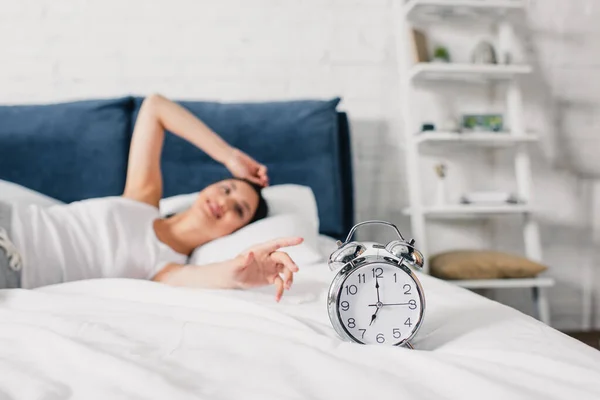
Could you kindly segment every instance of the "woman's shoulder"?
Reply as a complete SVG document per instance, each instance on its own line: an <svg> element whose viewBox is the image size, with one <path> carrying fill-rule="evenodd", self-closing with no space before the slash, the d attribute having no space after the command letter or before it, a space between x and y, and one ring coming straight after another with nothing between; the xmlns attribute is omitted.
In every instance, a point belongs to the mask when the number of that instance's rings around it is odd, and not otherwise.
<svg viewBox="0 0 600 400"><path fill-rule="evenodd" d="M132 199L120 196L108 196L106 197L100 197L81 200L68 204L67 207L76 208L87 208L95 210L107 209L108 210L116 209L125 210L144 210L150 213L158 215L160 210L156 207L149 204Z"/></svg>
<svg viewBox="0 0 600 400"><path fill-rule="evenodd" d="M113 201L118 202L123 204L127 204L133 207L147 208L150 209L158 211L158 207L155 206L148 203L127 197L121 196L114 196L110 197L106 197L107 201Z"/></svg>

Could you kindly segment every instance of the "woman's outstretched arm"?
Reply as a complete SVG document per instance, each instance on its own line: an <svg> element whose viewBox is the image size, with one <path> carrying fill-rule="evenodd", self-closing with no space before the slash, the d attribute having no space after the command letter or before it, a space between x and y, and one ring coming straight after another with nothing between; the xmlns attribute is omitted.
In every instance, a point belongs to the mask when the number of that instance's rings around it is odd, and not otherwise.
<svg viewBox="0 0 600 400"><path fill-rule="evenodd" d="M198 147L214 159L224 164L234 175L252 180L260 184L266 185L268 181L266 177L266 168L258 163L241 151L232 147L204 123L183 107L157 94L148 97L144 100L137 117L130 148L128 167L124 196L150 204L157 207L162 196L162 176L160 168L160 161L164 139L165 129L170 131Z"/></svg>
<svg viewBox="0 0 600 400"><path fill-rule="evenodd" d="M298 272L298 267L286 253L277 250L281 248L300 244L304 239L297 237L277 239L263 244L254 246L231 260L204 266L169 264L155 275L153 280L174 286L219 289L241 289L262 286L272 284L276 289L276 302L281 299L284 289L290 289L293 282L293 274Z"/></svg>

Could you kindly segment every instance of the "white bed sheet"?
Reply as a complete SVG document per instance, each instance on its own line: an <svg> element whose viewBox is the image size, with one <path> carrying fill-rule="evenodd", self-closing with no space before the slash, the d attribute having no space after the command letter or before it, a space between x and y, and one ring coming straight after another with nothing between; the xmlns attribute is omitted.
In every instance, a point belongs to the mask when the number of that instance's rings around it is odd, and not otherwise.
<svg viewBox="0 0 600 400"><path fill-rule="evenodd" d="M425 321L414 343L418 350L358 345L341 341L330 326L325 308L326 292L332 275L324 264L302 267L294 285L279 304L274 302L272 287L249 291L228 291L177 289L146 281L104 279L70 283L32 290L0 290L0 398L29 398L122 399L139 398L170 399L461 399L600 399L600 353L515 310L428 276L422 276L427 302Z"/></svg>

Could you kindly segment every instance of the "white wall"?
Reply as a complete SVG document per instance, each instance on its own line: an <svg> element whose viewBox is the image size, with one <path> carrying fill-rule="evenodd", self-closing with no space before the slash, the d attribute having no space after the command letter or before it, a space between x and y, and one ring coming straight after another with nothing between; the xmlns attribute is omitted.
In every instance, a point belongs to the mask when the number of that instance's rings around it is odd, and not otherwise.
<svg viewBox="0 0 600 400"><path fill-rule="evenodd" d="M0 0L0 103L30 103L157 92L179 99L258 100L310 97L326 98L341 95L344 99L341 107L349 112L352 121L358 220L374 218L392 220L408 231L410 221L399 212L407 203L406 182L403 170L399 85L396 64L391 0L129 0L19 0ZM599 140L591 133L600 123L594 115L600 99L598 77L600 27L594 26L600 11L591 1L544 0L530 3L530 58L541 67L530 83L528 122L547 138L535 157L536 199L539 204L545 255L559 284L551 293L552 316L556 327L578 329L581 323L581 264L591 260L585 232L587 213L583 211L582 183L575 173L588 172L600 165L593 155ZM501 223L482 237L482 227L465 224L458 227L442 226L431 234L439 249L468 244L478 246L489 242L503 248L520 248L515 224ZM455 196L467 185L482 189L493 175L493 186L511 187L510 170L505 155L475 157L463 165L454 162L451 171L456 181ZM441 104L426 95L418 106L436 115L435 107ZM529 304L522 291L509 297L528 313ZM455 44L456 55L471 47L471 41ZM581 146L585 154L580 156L571 145ZM478 172L470 179L461 178L463 173ZM423 176L432 177L428 168Z"/></svg>

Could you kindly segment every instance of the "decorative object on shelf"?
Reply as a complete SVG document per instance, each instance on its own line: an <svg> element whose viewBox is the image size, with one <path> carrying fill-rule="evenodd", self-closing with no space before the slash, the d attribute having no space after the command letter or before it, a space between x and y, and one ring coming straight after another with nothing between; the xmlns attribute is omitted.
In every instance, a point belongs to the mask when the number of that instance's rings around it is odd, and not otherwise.
<svg viewBox="0 0 600 400"><path fill-rule="evenodd" d="M421 128L422 132L431 131L435 131L435 124L431 123L423 123Z"/></svg>
<svg viewBox="0 0 600 400"><path fill-rule="evenodd" d="M462 116L462 127L464 132L501 132L503 129L503 115L499 114L467 114Z"/></svg>
<svg viewBox="0 0 600 400"><path fill-rule="evenodd" d="M344 242L337 241L338 248L330 255L328 262L331 271L339 270L329 286L327 308L331 324L337 333L345 340L361 344L413 347L409 341L414 337L423 321L425 308L425 296L418 278L412 269L423 269L424 258L421 252L414 247L415 240L405 240L396 226L384 221L367 221L354 225ZM390 242L385 245L371 242L351 241L355 230L360 226L368 224L385 225L394 229L399 238Z"/></svg>
<svg viewBox="0 0 600 400"><path fill-rule="evenodd" d="M435 165L435 172L438 178L437 182L436 191L436 205L442 205L446 204L446 183L445 179L447 174L447 166L442 163Z"/></svg>
<svg viewBox="0 0 600 400"><path fill-rule="evenodd" d="M451 63L450 62L450 56L449 52L446 47L442 46L437 46L434 51L433 60L433 62Z"/></svg>
<svg viewBox="0 0 600 400"><path fill-rule="evenodd" d="M461 196L460 201L463 204L484 205L507 204L518 204L522 202L519 199L515 194L507 192L495 191L483 191L479 192L470 192L466 193Z"/></svg>
<svg viewBox="0 0 600 400"><path fill-rule="evenodd" d="M547 270L547 266L538 263L523 257L502 252L478 250L457 250L440 253L433 256L429 259L429 263L431 274L439 278L452 280L483 279L532 278Z"/></svg>
<svg viewBox="0 0 600 400"><path fill-rule="evenodd" d="M493 45L486 41L482 41L475 47L472 53L471 59L472 63L479 64L497 64L496 52Z"/></svg>
<svg viewBox="0 0 600 400"><path fill-rule="evenodd" d="M426 35L421 31L416 29L412 29L412 35L414 50L414 58L417 63L429 62L429 55Z"/></svg>

